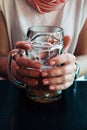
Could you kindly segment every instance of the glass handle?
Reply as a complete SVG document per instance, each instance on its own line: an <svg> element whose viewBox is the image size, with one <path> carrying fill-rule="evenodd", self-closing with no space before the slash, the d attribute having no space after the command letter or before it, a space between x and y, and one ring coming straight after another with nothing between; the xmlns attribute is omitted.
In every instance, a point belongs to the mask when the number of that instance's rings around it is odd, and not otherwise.
<svg viewBox="0 0 87 130"><path fill-rule="evenodd" d="M8 60L7 71L9 79L16 85L19 87L24 88L25 88L25 87L24 83L23 83L19 81L13 76L12 67L12 60L15 60L16 62L16 57L19 51L19 49L15 49L11 51L8 56Z"/></svg>

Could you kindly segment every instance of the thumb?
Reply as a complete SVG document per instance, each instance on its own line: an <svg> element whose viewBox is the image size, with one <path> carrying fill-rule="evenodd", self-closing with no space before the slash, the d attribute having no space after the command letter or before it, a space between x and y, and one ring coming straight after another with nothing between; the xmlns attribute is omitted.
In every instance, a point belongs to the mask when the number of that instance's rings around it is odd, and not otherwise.
<svg viewBox="0 0 87 130"><path fill-rule="evenodd" d="M69 45L70 41L71 41L71 37L69 35L65 35L67 36L64 36L64 50L66 50Z"/></svg>

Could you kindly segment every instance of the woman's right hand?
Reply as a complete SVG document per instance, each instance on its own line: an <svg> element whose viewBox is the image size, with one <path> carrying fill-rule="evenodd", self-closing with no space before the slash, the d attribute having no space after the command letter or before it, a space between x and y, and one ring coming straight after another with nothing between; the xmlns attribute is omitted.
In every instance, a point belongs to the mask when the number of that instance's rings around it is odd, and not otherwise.
<svg viewBox="0 0 87 130"><path fill-rule="evenodd" d="M38 81L37 78L40 77L40 69L42 65L40 65L42 64L38 62L30 59L26 56L19 56L16 58L16 62L13 62L12 65L13 74L17 80L18 80L24 83L28 84L32 86L34 86L38 85ZM25 42L21 41L16 43L16 48L19 49L29 50L30 48L30 46L28 42ZM28 68L33 68L31 69Z"/></svg>

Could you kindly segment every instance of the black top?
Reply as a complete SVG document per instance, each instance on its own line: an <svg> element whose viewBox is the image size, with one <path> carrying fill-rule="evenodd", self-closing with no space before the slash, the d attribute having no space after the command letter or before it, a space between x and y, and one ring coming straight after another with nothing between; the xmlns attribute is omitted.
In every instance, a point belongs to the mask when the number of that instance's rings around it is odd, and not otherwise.
<svg viewBox="0 0 87 130"><path fill-rule="evenodd" d="M35 102L29 99L26 95L26 93L24 89L18 88L8 81L0 81L0 130L87 130L87 81L79 81L75 82L73 86L72 86L66 90L63 91L62 97L60 100L53 103L45 104Z"/></svg>

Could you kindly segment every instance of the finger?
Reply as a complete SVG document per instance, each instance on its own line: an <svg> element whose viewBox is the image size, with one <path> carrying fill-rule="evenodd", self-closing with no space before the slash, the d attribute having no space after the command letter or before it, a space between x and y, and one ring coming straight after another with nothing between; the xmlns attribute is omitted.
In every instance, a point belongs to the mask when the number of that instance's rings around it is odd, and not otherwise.
<svg viewBox="0 0 87 130"><path fill-rule="evenodd" d="M76 65L73 63L74 64L69 64L57 67L50 69L42 71L41 74L42 77L56 77L64 75L69 74L75 73L76 69Z"/></svg>
<svg viewBox="0 0 87 130"><path fill-rule="evenodd" d="M17 74L22 76L23 77L40 77L40 71L30 69L26 69L18 67L17 66L16 72Z"/></svg>
<svg viewBox="0 0 87 130"><path fill-rule="evenodd" d="M38 84L38 80L34 79L30 79L25 77L22 79L24 83L29 84L27 85L34 87L32 86L37 86Z"/></svg>
<svg viewBox="0 0 87 130"><path fill-rule="evenodd" d="M74 73L72 74L65 75L58 77L50 78L46 78L42 80L43 84L46 85L56 85L65 84L63 83L74 81L75 74Z"/></svg>
<svg viewBox="0 0 87 130"><path fill-rule="evenodd" d="M50 65L59 65L64 64L75 63L76 61L76 57L73 55L69 53L64 53L64 54L56 56L56 57L50 59L49 62Z"/></svg>
<svg viewBox="0 0 87 130"><path fill-rule="evenodd" d="M17 76L17 80L19 80L19 81L24 83L25 84L29 85L30 87L30 85L33 86L37 86L38 84L38 80L37 80L33 78L21 77L23 76L19 75Z"/></svg>
<svg viewBox="0 0 87 130"><path fill-rule="evenodd" d="M65 36L64 37L64 48L68 47L69 44L71 40L71 37L67 35Z"/></svg>
<svg viewBox="0 0 87 130"><path fill-rule="evenodd" d="M17 42L16 43L16 48L20 49L24 49L27 50L31 48L29 43L24 41L19 41Z"/></svg>
<svg viewBox="0 0 87 130"><path fill-rule="evenodd" d="M16 61L18 65L25 68L30 67L31 68L40 69L42 65L41 63L35 61L28 58L20 57L16 60Z"/></svg>
<svg viewBox="0 0 87 130"><path fill-rule="evenodd" d="M51 85L50 84L49 89L55 91L53 90L57 91L60 90L64 90L71 86L73 83L74 82L65 82L67 83L56 85Z"/></svg>

